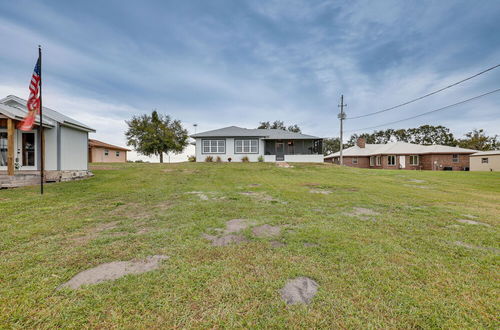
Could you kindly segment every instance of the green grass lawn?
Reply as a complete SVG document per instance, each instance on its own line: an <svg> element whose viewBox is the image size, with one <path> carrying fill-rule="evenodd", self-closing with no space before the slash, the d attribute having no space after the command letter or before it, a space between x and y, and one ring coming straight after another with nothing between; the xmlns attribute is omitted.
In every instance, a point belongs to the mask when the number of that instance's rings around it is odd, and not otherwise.
<svg viewBox="0 0 500 330"><path fill-rule="evenodd" d="M279 168L272 164L187 164L107 164L94 172L96 176L87 180L46 185L46 195L40 197L37 186L0 191L0 328L109 327L143 328L156 327L247 327L368 328L499 328L500 173L365 170L325 165L297 165L293 168ZM107 262L140 258L159 254L170 256L157 270L73 290L56 288L79 272ZM250 242L217 247L201 236L205 233L213 234L229 220L238 218L281 227L281 235L275 238L256 238L249 227L242 232ZM318 292L309 305L285 305L279 293L287 280L306 275L318 283ZM378 214L362 216L352 214L354 207L363 207ZM286 244L281 247L270 246L273 239ZM471 219L481 224L460 223L459 219Z"/></svg>

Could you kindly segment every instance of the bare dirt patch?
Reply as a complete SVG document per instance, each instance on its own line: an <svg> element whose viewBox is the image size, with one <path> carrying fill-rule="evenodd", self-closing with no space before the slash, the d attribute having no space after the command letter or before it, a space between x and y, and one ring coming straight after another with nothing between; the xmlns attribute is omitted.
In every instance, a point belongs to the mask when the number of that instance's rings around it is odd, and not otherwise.
<svg viewBox="0 0 500 330"><path fill-rule="evenodd" d="M206 239L211 241L213 246L225 246L234 243L236 244L249 241L244 236L240 235L233 235L249 227L254 223L244 219L233 219L226 222L226 228L215 228L214 230L222 233L222 236L203 234L202 237Z"/></svg>
<svg viewBox="0 0 500 330"><path fill-rule="evenodd" d="M309 304L312 299L316 294L319 286L315 281L309 278L305 277L299 277L288 281L284 288L280 290L281 298L286 302L284 303L292 305L295 304Z"/></svg>
<svg viewBox="0 0 500 330"><path fill-rule="evenodd" d="M417 183L423 183L427 182L425 180L415 179L412 179L408 180L408 182Z"/></svg>
<svg viewBox="0 0 500 330"><path fill-rule="evenodd" d="M304 247L318 247L319 245L317 243L305 242L304 245Z"/></svg>
<svg viewBox="0 0 500 330"><path fill-rule="evenodd" d="M253 235L257 237L272 237L277 236L281 233L281 228L278 226L273 226L266 224L259 226L253 228L252 231Z"/></svg>
<svg viewBox="0 0 500 330"><path fill-rule="evenodd" d="M322 194L327 195L332 193L333 192L329 190L319 189L314 189L310 190L310 193L318 194Z"/></svg>
<svg viewBox="0 0 500 330"><path fill-rule="evenodd" d="M284 168L292 168L295 167L291 165L286 162L277 162L276 165L277 167Z"/></svg>
<svg viewBox="0 0 500 330"><path fill-rule="evenodd" d="M240 192L241 195L249 196L259 201L267 202L278 203L286 204L288 203L279 200L267 194L262 192L246 191L244 192Z"/></svg>
<svg viewBox="0 0 500 330"><path fill-rule="evenodd" d="M260 187L261 185L262 184L252 183L254 184L250 184L247 186L252 187Z"/></svg>
<svg viewBox="0 0 500 330"><path fill-rule="evenodd" d="M77 289L84 285L96 284L102 282L115 280L129 274L139 274L151 271L159 267L161 261L170 257L163 255L153 255L141 260L122 261L118 261L102 264L98 266L79 273L67 282L59 286L58 289L66 288Z"/></svg>
<svg viewBox="0 0 500 330"><path fill-rule="evenodd" d="M201 200L205 201L210 200L221 200L226 198L224 197L215 197L215 193L213 192L205 192L197 191L193 191L191 192L186 192L186 194L188 194L197 195L200 199Z"/></svg>
<svg viewBox="0 0 500 330"><path fill-rule="evenodd" d="M492 227L489 224L473 220L467 219L457 219L456 221L460 223L474 225L479 225L488 227Z"/></svg>
<svg viewBox="0 0 500 330"><path fill-rule="evenodd" d="M285 243L278 241L270 241L270 243L271 247L276 248L284 247L285 245Z"/></svg>
<svg viewBox="0 0 500 330"><path fill-rule="evenodd" d="M236 244L244 242L248 242L248 239L242 235L238 235L230 234L219 237L213 235L203 234L204 238L211 241L213 246L226 246L232 244Z"/></svg>

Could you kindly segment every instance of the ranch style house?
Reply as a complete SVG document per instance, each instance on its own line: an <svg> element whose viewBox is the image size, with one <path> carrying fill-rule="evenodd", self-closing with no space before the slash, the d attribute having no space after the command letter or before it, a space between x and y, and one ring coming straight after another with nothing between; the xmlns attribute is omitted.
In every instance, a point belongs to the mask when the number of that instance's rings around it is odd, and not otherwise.
<svg viewBox="0 0 500 330"><path fill-rule="evenodd" d="M223 128L191 135L195 139L196 155L196 162L204 162L210 155L215 161L219 156L222 161L240 162L246 156L250 162L256 162L260 159L266 162L323 162L322 145L322 138L314 136L277 129L247 129L234 126Z"/></svg>
<svg viewBox="0 0 500 330"><path fill-rule="evenodd" d="M347 166L363 168L387 169L428 170L470 170L470 155L478 152L476 150L440 145L422 145L402 142L398 142L383 144L366 144L365 138L359 138L355 146L343 150L343 164ZM340 152L335 153L324 157L325 162L332 162L336 164L340 164Z"/></svg>

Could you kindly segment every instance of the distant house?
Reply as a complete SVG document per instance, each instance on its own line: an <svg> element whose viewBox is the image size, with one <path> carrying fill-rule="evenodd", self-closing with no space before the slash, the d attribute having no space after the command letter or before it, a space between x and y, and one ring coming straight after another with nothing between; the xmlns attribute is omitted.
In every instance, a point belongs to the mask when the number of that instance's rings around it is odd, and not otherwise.
<svg viewBox="0 0 500 330"><path fill-rule="evenodd" d="M423 145L400 142L381 144L366 144L364 138L359 138L355 146L343 150L343 164L349 166L363 168L388 169L453 170L469 170L470 164L469 158L471 154L477 153L477 150L468 149L439 145ZM331 162L339 164L340 160L340 152L338 152L324 157L325 162Z"/></svg>
<svg viewBox="0 0 500 330"><path fill-rule="evenodd" d="M494 150L492 151L488 151L478 152L470 155L470 171L500 171L500 150Z"/></svg>
<svg viewBox="0 0 500 330"><path fill-rule="evenodd" d="M203 162L208 156L212 156L214 160L218 157L223 161L230 161L237 162L242 161L242 157L248 157L249 161L254 162L258 161L260 156L266 162L277 162L281 161L292 162L323 162L322 147L322 138L314 136L277 129L247 129L234 126L224 128L200 133L190 136L195 139L196 153L196 162Z"/></svg>
<svg viewBox="0 0 500 330"><path fill-rule="evenodd" d="M19 122L23 120L27 113L26 105L27 101L16 96L10 95L0 100L0 187L6 187L24 185L35 182L39 172L42 157L44 157L45 178L49 181L58 181L73 178L83 177L89 174L87 170L87 157L88 133L96 131L88 126L47 107L43 107L43 124L44 130L43 139L39 137L38 129L40 122L38 115L32 131L21 131L16 128ZM41 143L44 145L44 156L39 152Z"/></svg>
<svg viewBox="0 0 500 330"><path fill-rule="evenodd" d="M104 162L127 162L127 152L131 150L129 149L113 145L97 140L93 139L89 139L88 146L88 155L89 163Z"/></svg>

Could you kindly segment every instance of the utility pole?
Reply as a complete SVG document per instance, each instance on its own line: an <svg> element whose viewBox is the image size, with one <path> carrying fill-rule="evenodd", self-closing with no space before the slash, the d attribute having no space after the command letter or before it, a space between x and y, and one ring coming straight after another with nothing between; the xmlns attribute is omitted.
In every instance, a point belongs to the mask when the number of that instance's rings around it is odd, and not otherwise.
<svg viewBox="0 0 500 330"><path fill-rule="evenodd" d="M343 95L341 95L341 99L339 107L340 107L340 112L338 116L338 117L340 120L340 165L343 165L343 122L346 118L346 114L344 112L344 105L345 107L348 105L344 104L343 97Z"/></svg>
<svg viewBox="0 0 500 330"><path fill-rule="evenodd" d="M193 125L195 133L196 134L198 124L196 123L193 124Z"/></svg>

